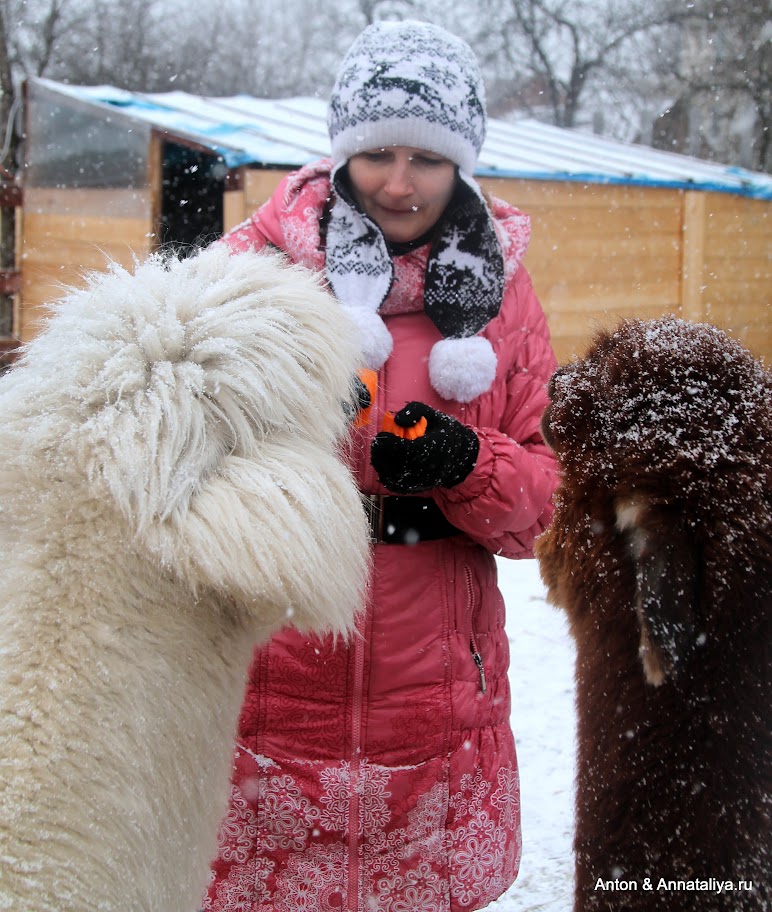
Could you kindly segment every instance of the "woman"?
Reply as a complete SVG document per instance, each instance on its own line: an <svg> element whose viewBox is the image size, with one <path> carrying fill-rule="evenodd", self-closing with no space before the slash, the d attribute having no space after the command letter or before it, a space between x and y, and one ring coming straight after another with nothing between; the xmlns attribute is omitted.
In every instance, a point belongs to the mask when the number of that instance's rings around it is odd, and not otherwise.
<svg viewBox="0 0 772 912"><path fill-rule="evenodd" d="M516 877L520 854L519 787L514 743L509 725L508 646L494 556L531 557L534 538L546 527L555 480L553 461L539 433L547 380L555 366L544 316L521 263L530 233L527 217L496 199L488 203L471 177L485 133L483 86L475 58L466 43L434 25L384 22L365 29L344 59L329 106L332 157L287 176L269 202L225 239L233 249L277 247L297 262L324 273L331 288L359 328L366 365L379 374L368 417L352 433L352 458L373 523L373 578L357 636L345 645L283 632L255 655L238 735L232 800L204 908L211 910L456 910L481 908L505 891ZM391 432L380 430L386 411L395 413Z"/></svg>

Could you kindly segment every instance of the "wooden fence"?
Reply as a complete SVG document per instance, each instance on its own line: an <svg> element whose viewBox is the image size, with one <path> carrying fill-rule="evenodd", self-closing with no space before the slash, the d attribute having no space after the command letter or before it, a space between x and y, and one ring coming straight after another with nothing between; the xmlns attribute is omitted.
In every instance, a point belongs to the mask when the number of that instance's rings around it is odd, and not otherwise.
<svg viewBox="0 0 772 912"><path fill-rule="evenodd" d="M772 363L772 321L770 320L770 280L772 279L772 208L769 202L716 192L560 182L482 179L484 188L524 210L532 219L532 239L525 263L548 318L556 352L561 363L582 352L597 327L613 325L624 316L646 318L672 313L689 320L714 322L737 337L757 355ZM35 330L37 307L59 295L62 285L77 283L85 268L100 268L107 255L125 264L135 255L144 256L153 246L154 206L148 197L136 191L34 191L28 207L26 198L23 228L21 336L27 339ZM226 230L242 221L268 197L285 172L267 169L242 169L240 189L225 191L224 216ZM61 194L35 207L34 193Z"/></svg>

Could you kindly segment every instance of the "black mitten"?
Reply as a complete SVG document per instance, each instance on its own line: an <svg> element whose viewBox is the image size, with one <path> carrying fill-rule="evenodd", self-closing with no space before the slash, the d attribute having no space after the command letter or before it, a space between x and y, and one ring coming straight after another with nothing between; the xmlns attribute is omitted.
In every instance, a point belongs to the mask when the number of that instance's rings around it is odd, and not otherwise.
<svg viewBox="0 0 772 912"><path fill-rule="evenodd" d="M426 418L426 429L422 436L408 439L386 431L378 432L371 445L371 462L384 486L397 494L412 494L438 487L453 487L465 479L473 469L479 452L479 441L475 432L454 418L419 402L411 402L394 415L394 423L400 428L409 428L417 424L422 418Z"/></svg>

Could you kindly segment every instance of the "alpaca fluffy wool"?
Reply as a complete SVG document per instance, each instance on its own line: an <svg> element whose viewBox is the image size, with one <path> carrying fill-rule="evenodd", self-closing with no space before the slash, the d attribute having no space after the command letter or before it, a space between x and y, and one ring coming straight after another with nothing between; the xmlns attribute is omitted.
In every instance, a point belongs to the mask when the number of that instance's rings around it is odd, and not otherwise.
<svg viewBox="0 0 772 912"><path fill-rule="evenodd" d="M309 630L348 632L361 602L367 571L367 531L357 489L339 454L357 361L353 329L336 303L304 269L255 253L232 255L221 245L183 261L152 258L129 273L116 266L68 296L13 370L0 379L0 795L0 911L33 912L192 912L200 900L227 802L233 739L253 645L287 622Z"/></svg>
<svg viewBox="0 0 772 912"><path fill-rule="evenodd" d="M655 321L624 321L615 332L600 332L585 357L559 370L550 381L550 403L542 423L544 437L557 454L562 475L552 522L535 547L551 602L565 609L576 644L577 735L575 912L651 912L762 912L772 906L772 739L769 653L772 613L772 374L737 342L716 327L668 318ZM735 886L720 892L707 885L711 880ZM660 881L694 885L657 890ZM739 890L739 880L753 885Z"/></svg>

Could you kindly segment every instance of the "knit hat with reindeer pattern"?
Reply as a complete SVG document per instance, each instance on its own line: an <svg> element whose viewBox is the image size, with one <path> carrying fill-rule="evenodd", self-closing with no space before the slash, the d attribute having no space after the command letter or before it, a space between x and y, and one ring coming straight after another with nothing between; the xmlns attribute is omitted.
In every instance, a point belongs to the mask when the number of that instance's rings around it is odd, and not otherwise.
<svg viewBox="0 0 772 912"><path fill-rule="evenodd" d="M486 121L484 87L475 55L465 42L440 27L422 22L379 22L365 29L344 57L331 98L327 120L332 148L335 200L329 218L326 239L326 273L333 291L359 327L364 357L369 367L378 370L392 352L392 339L378 312L393 282L393 263L381 230L355 203L341 173L350 157L364 151L393 146L407 146L431 151L457 164L459 182L453 201L438 223L426 269L424 310L444 337L433 346L429 362L430 382L442 398L467 402L491 388L496 371L496 356L490 343L480 332L500 310L504 285L503 255L490 211L472 174L485 136Z"/></svg>

